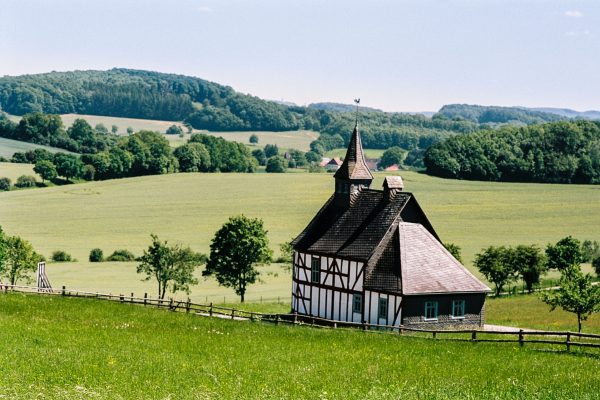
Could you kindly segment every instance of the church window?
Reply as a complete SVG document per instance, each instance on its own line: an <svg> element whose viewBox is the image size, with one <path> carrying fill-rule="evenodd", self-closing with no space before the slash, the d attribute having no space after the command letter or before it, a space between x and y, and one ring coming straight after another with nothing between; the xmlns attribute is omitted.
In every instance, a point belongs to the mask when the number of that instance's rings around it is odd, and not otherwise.
<svg viewBox="0 0 600 400"><path fill-rule="evenodd" d="M362 311L362 295L360 294L353 294L353 312L356 313L361 313Z"/></svg>
<svg viewBox="0 0 600 400"><path fill-rule="evenodd" d="M387 298L379 298L378 309L378 318L381 319L387 319L388 309L388 302Z"/></svg>
<svg viewBox="0 0 600 400"><path fill-rule="evenodd" d="M312 258L311 263L311 282L315 283L319 283L320 281L320 259L318 258Z"/></svg>

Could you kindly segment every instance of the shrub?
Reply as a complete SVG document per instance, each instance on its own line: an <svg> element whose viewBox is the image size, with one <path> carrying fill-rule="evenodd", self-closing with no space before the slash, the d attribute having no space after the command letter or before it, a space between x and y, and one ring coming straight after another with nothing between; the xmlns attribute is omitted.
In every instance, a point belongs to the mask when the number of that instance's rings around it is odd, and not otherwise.
<svg viewBox="0 0 600 400"><path fill-rule="evenodd" d="M95 248L91 250L89 256L89 261L92 262L102 262L104 259L103 253L102 249L99 248Z"/></svg>
<svg viewBox="0 0 600 400"><path fill-rule="evenodd" d="M166 134L171 135L178 135L183 134L183 130L178 126L176 125L172 125L167 129Z"/></svg>
<svg viewBox="0 0 600 400"><path fill-rule="evenodd" d="M275 156L270 158L269 158L266 165L266 172L273 173L280 173L285 172L286 168L286 161L283 157L279 156Z"/></svg>
<svg viewBox="0 0 600 400"><path fill-rule="evenodd" d="M249 142L252 144L256 144L259 143L259 139L257 135L256 134L252 134L249 138Z"/></svg>
<svg viewBox="0 0 600 400"><path fill-rule="evenodd" d="M19 177L18 176L15 186L21 188L31 187L35 187L36 185L36 181L34 177L32 176L27 175L23 175Z"/></svg>
<svg viewBox="0 0 600 400"><path fill-rule="evenodd" d="M55 262L69 262L74 261L70 254L66 252L61 250L57 250L52 253L51 260Z"/></svg>
<svg viewBox="0 0 600 400"><path fill-rule="evenodd" d="M129 251L125 249L118 249L120 250L115 250L111 255L106 258L106 261L121 262L133 261L135 260L135 256Z"/></svg>
<svg viewBox="0 0 600 400"><path fill-rule="evenodd" d="M11 187L11 181L10 179L6 177L2 177L1 179L0 177L0 191L9 191Z"/></svg>

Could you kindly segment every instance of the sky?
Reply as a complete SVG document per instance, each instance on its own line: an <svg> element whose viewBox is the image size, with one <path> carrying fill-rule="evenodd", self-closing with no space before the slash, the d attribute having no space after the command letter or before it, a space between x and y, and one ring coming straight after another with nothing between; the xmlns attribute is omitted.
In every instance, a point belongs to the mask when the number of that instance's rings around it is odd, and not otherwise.
<svg viewBox="0 0 600 400"><path fill-rule="evenodd" d="M348 103L360 96L362 105L390 111L435 111L445 104L460 103L489 105L572 108L580 111L600 108L600 0L540 0L367 0L0 0L0 75L16 75L45 72L123 67L191 75L233 87L237 91L266 99L290 101L300 105L326 101Z"/></svg>

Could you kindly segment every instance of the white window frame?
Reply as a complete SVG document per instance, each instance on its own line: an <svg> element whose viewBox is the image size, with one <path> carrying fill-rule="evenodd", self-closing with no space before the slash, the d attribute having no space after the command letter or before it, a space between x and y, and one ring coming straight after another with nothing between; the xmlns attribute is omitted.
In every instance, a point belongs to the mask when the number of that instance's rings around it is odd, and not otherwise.
<svg viewBox="0 0 600 400"><path fill-rule="evenodd" d="M362 313L362 304L363 298L361 294L358 294L354 293L352 299L352 309L353 313ZM358 311L356 310L356 306L358 302Z"/></svg>
<svg viewBox="0 0 600 400"><path fill-rule="evenodd" d="M454 319L464 319L465 317L465 301L464 299L461 299L457 300L453 300L452 303L452 311L451 318ZM456 312L456 310L457 305L462 313L461 315L456 315L455 310Z"/></svg>
<svg viewBox="0 0 600 400"><path fill-rule="evenodd" d="M427 321L437 321L438 319L438 301L426 301L424 305L424 320ZM428 313L428 309L432 309L434 312L435 317L427 317Z"/></svg>

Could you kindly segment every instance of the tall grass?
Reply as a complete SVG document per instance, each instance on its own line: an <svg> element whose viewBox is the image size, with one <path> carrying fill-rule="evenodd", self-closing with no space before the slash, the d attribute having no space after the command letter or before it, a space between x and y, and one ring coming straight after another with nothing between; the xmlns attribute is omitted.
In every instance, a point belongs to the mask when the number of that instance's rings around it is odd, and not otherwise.
<svg viewBox="0 0 600 400"><path fill-rule="evenodd" d="M81 299L14 294L0 295L0 393L10 399L50 398L69 399L363 399L478 399L483 398L506 399L598 399L600 361L595 353L576 351L568 353L533 346L517 347L511 344L466 343L402 337L390 334L370 334L358 331L328 330L213 319L129 305Z"/></svg>

